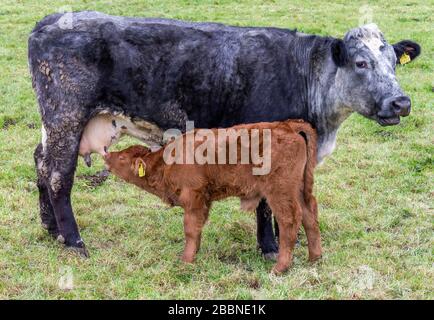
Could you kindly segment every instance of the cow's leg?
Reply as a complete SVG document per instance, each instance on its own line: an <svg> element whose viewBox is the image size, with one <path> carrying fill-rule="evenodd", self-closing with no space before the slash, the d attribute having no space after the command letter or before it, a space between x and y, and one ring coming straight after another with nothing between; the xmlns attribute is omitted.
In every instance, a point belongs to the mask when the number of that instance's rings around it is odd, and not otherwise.
<svg viewBox="0 0 434 320"><path fill-rule="evenodd" d="M302 220L303 228L305 229L306 235L308 241L309 259L312 262L318 260L321 256L322 253L321 240L318 219L318 212L316 199L312 196L307 204L303 203L303 215Z"/></svg>
<svg viewBox="0 0 434 320"><path fill-rule="evenodd" d="M76 121L74 122L70 119L65 119L66 121L62 123L58 123L47 131L47 137L45 149L45 158L47 162L48 171L47 188L57 224L58 234L58 241L86 256L88 255L85 245L80 236L77 224L74 217L70 199L77 162L80 139L83 127L84 121ZM71 123L76 125L71 127Z"/></svg>
<svg viewBox="0 0 434 320"><path fill-rule="evenodd" d="M259 204L256 210L257 218L257 240L258 246L264 256L267 260L275 260L277 256L278 252L278 247L273 230L272 221L272 212L265 199L263 199Z"/></svg>
<svg viewBox="0 0 434 320"><path fill-rule="evenodd" d="M277 221L275 217L274 218L274 229L275 237L277 240L278 242L279 236L279 229Z"/></svg>
<svg viewBox="0 0 434 320"><path fill-rule="evenodd" d="M37 175L37 184L39 192L39 197L40 215L41 221L43 228L47 230L53 237L57 238L59 234L53 208L49 196L49 191L47 187L48 173L48 168L46 160L44 158L43 147L41 143L36 148L34 154L34 158Z"/></svg>

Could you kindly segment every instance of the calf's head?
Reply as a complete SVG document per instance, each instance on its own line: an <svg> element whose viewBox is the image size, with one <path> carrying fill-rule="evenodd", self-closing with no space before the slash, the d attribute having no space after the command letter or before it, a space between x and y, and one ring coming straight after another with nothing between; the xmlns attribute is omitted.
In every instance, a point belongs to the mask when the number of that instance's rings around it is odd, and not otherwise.
<svg viewBox="0 0 434 320"><path fill-rule="evenodd" d="M115 152L111 152L107 153L104 157L106 168L115 175L127 181L131 181L132 178L139 176L144 176L146 165L145 161L143 160L145 156L151 152L148 148L139 145L135 145L121 151Z"/></svg>
<svg viewBox="0 0 434 320"><path fill-rule="evenodd" d="M405 40L392 45L387 43L378 27L374 23L365 26L350 30L345 36L343 40L337 39L332 43L331 48L333 61L338 67L336 75L336 83L338 99L344 105L368 118L375 120L381 125L394 125L400 123L400 117L409 115L411 108L410 98L404 94L397 81L395 73L396 64L405 64L415 59L420 53L420 46L413 41Z"/></svg>

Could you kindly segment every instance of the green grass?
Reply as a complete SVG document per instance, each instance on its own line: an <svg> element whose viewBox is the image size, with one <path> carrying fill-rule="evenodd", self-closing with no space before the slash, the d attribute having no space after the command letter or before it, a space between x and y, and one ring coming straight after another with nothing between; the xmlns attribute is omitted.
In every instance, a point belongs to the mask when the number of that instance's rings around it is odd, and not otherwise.
<svg viewBox="0 0 434 320"><path fill-rule="evenodd" d="M434 1L428 0L328 2L284 1L205 0L177 1L60 1L55 6L48 0L2 0L0 7L0 298L48 299L99 298L143 299L162 298L311 299L370 299L375 298L398 299L434 299L433 238L433 173L434 31ZM90 259L83 259L64 249L47 235L40 226L32 152L40 139L40 120L27 66L27 37L35 22L69 4L73 10L97 10L116 15L154 16L201 21L216 21L230 24L286 27L319 34L341 36L350 28L358 25L360 7L367 3L372 9L373 17L391 43L408 38L420 42L424 52L418 60L397 70L399 82L413 100L413 112L399 126L384 128L357 115L350 116L339 132L337 150L317 171L316 185L324 252L323 260L317 265L308 265L305 234L300 235L301 245L296 248L294 265L286 275L278 277L270 275L272 264L263 260L256 250L255 217L239 211L236 199L216 203L204 232L203 246L195 265L183 265L178 258L183 246L182 211L178 208L168 209L157 199L111 176L102 186L92 187L83 180L77 180L73 192L73 205L82 235L91 253ZM58 283L65 272L73 274L74 286L72 290L60 290ZM102 161L96 161L92 169L85 168L81 159L77 174L90 174L102 169ZM124 140L118 147L127 146L133 140Z"/></svg>

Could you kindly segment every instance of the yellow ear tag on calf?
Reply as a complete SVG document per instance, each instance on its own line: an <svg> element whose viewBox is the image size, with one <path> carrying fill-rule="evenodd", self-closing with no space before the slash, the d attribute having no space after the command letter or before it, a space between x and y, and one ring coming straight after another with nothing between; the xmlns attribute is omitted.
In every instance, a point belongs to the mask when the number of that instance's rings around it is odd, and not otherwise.
<svg viewBox="0 0 434 320"><path fill-rule="evenodd" d="M410 62L411 60L410 56L405 52L401 55L400 60L400 64L403 65Z"/></svg>
<svg viewBox="0 0 434 320"><path fill-rule="evenodd" d="M145 175L145 170L142 162L141 164L140 162L138 170L139 177L144 177Z"/></svg>

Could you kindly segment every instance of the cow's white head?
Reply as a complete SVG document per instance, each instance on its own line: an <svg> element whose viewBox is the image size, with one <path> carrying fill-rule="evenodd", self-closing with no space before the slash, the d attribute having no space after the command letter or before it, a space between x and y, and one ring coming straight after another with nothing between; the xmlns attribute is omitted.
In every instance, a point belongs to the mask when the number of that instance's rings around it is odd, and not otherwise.
<svg viewBox="0 0 434 320"><path fill-rule="evenodd" d="M353 29L346 34L343 40L337 39L332 43L331 48L333 61L339 67L336 76L337 94L341 103L366 117L377 121L380 125L394 125L400 123L400 116L408 116L411 109L411 99L403 93L396 79L395 68L397 64L405 64L415 59L420 53L420 46L413 41L405 40L392 45L386 42L381 32L375 24L370 24L365 26Z"/></svg>

